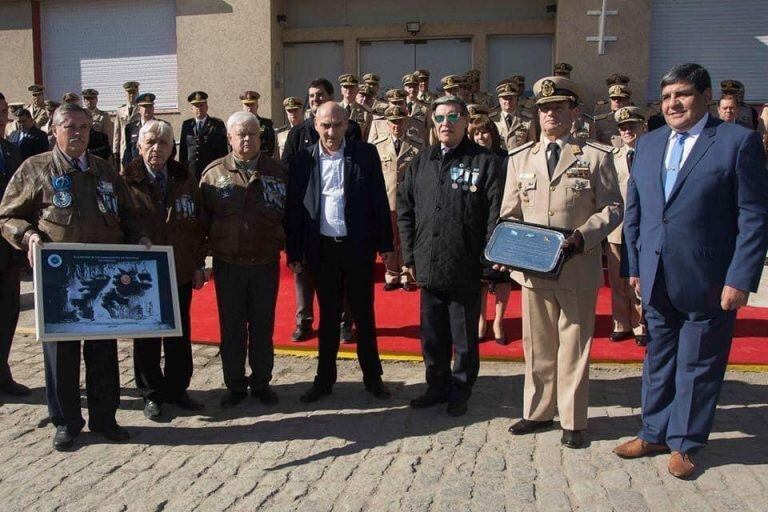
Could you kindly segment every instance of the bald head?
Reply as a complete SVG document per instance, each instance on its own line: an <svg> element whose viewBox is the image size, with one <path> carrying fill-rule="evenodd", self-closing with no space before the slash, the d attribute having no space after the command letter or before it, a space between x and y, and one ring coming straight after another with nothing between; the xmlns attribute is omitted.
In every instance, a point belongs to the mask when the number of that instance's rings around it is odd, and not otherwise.
<svg viewBox="0 0 768 512"><path fill-rule="evenodd" d="M332 101L324 103L318 107L315 116L315 127L320 137L320 142L323 149L327 152L333 152L338 151L344 140L344 136L348 123L346 112L343 107Z"/></svg>

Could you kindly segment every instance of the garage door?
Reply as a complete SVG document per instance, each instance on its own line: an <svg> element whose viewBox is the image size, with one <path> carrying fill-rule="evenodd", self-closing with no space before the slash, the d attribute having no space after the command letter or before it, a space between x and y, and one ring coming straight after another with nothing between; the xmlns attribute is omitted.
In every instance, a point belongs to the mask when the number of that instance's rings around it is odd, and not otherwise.
<svg viewBox="0 0 768 512"><path fill-rule="evenodd" d="M59 100L65 92L73 91L78 93L85 88L94 88L100 91L100 108L110 110L124 103L123 83L131 79L141 82L141 92L151 92L157 95L156 105L158 109L178 109L178 91L175 18L175 0L133 0L129 2L118 0L45 0L41 4L43 78L47 97Z"/></svg>
<svg viewBox="0 0 768 512"><path fill-rule="evenodd" d="M306 105L308 83L317 78L327 78L337 90L337 77L343 73L343 42L323 42L321 43L311 43L289 44L284 45L285 79L285 88L286 96L295 96L303 99ZM335 94L337 101L339 98L339 93L336 89Z"/></svg>
<svg viewBox="0 0 768 512"><path fill-rule="evenodd" d="M647 93L649 98L658 100L660 79L667 70L678 63L695 62L705 66L712 76L716 98L720 81L727 79L741 80L745 85L747 101L761 102L768 100L768 81L766 77L766 64L768 60L768 6L767 0L734 0L726 2L719 0L653 0L650 39L650 73Z"/></svg>

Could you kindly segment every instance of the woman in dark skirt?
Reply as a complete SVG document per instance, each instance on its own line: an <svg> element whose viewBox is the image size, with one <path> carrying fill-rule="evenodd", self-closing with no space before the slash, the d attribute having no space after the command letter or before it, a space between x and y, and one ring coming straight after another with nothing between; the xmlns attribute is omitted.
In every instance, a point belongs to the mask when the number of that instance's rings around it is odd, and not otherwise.
<svg viewBox="0 0 768 512"><path fill-rule="evenodd" d="M484 273L483 281L481 289L481 309L478 328L480 340L485 338L488 327L486 318L487 296L489 292L495 297L495 314L493 322L493 332L496 342L501 345L505 345L509 343L504 332L503 319L511 289L512 283L509 273L500 272L487 268ZM502 173L499 177L500 190L504 191L507 165L507 153L502 149L500 136L497 127L487 116L472 116L468 129L468 137L476 143L486 148L498 157L501 162Z"/></svg>

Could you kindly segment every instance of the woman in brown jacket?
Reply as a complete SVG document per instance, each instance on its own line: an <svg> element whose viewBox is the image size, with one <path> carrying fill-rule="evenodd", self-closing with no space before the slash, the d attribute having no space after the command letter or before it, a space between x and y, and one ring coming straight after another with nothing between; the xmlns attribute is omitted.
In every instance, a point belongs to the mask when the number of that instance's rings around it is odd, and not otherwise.
<svg viewBox="0 0 768 512"><path fill-rule="evenodd" d="M190 337L190 310L192 290L201 288L205 280L203 271L205 254L203 221L200 205L200 192L195 175L171 158L174 141L172 126L152 119L140 128L138 140L139 156L127 165L121 173L127 186L137 217L154 245L169 245L173 246L183 333L181 337L161 339L153 338L134 340L134 367L136 384L145 400L144 415L152 421L161 418L161 403L173 403L184 409L196 411L202 409L203 405L191 399L187 393L193 370ZM165 366L161 370L161 346L165 353Z"/></svg>

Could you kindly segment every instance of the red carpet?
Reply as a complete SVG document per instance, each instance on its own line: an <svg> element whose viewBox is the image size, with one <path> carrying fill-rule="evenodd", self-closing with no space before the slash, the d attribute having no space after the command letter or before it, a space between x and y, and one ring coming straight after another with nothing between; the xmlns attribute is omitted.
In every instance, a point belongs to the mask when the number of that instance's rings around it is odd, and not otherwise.
<svg viewBox="0 0 768 512"><path fill-rule="evenodd" d="M376 289L376 313L379 349L382 354L397 356L420 356L419 329L419 293L400 290L385 293L381 286L383 269L379 264ZM768 365L768 308L746 307L739 312L730 359L730 364L755 365ZM645 349L636 346L633 340L616 343L609 342L607 338L611 330L610 290L604 287L599 291L595 337L591 355L593 361L608 362L642 362ZM317 338L301 343L292 343L290 337L295 327L295 302L293 278L285 265L281 264L281 279L278 297L274 343L276 348L296 350L314 350L317 345ZM195 292L192 305L192 340L203 343L218 343L220 338L215 293L213 283L209 283L201 290ZM481 356L485 359L522 360L520 291L513 291L505 314L505 333L512 343L506 346L499 346L492 339L481 344ZM342 351L354 351L354 345L342 345ZM488 306L491 319L493 308L491 296ZM315 305L315 330L317 327L317 309Z"/></svg>

